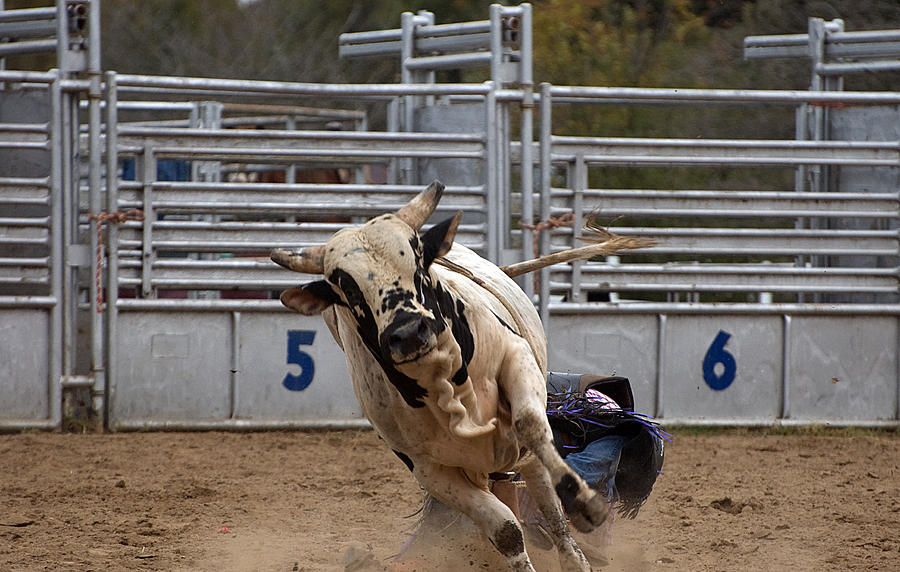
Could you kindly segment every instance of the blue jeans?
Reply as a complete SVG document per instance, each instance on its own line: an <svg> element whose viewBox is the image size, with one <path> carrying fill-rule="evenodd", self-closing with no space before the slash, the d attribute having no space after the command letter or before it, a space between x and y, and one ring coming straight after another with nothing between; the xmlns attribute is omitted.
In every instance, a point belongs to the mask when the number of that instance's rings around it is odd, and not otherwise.
<svg viewBox="0 0 900 572"><path fill-rule="evenodd" d="M579 474L590 486L598 488L611 498L614 489L614 479L618 466L621 452L627 440L624 436L616 435L609 435L588 443L582 451L568 454L564 459L575 472Z"/></svg>

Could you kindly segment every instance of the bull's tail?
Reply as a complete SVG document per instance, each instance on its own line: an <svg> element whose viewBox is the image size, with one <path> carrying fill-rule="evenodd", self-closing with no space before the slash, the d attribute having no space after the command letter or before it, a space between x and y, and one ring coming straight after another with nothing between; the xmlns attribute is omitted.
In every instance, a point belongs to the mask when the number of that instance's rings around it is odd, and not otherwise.
<svg viewBox="0 0 900 572"><path fill-rule="evenodd" d="M657 243L654 239L639 237L623 237L610 232L589 220L584 227L588 232L582 239L594 243L587 246L571 249L551 254L534 259L500 267L503 272L512 277L536 271L551 265L577 260L584 260L598 256L611 255L623 251L651 247Z"/></svg>

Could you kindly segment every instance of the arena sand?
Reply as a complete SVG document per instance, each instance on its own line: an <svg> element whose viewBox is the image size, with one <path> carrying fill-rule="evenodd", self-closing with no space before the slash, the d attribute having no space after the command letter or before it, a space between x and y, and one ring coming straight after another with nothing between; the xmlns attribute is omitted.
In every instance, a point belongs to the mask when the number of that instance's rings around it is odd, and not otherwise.
<svg viewBox="0 0 900 572"><path fill-rule="evenodd" d="M441 543L408 555L401 565L391 561L412 532L424 495L403 465L371 430L339 432L58 434L40 433L0 435L0 570L279 571L502 570L477 530L461 525L444 530ZM745 571L900 570L900 437L894 432L819 429L791 431L739 430L719 431L677 430L653 495L635 520L618 519L612 529L612 545L603 549L607 564L596 569L607 571ZM538 570L557 570L555 554L530 546ZM589 535L584 543L603 544Z"/></svg>

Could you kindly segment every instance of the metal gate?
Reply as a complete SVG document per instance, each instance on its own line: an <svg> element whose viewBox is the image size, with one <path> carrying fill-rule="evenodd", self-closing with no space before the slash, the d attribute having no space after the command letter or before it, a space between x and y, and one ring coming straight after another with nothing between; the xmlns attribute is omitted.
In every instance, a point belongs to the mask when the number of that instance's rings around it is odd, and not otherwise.
<svg viewBox="0 0 900 572"><path fill-rule="evenodd" d="M62 388L93 386L93 376L78 374L101 366L102 354L85 350L78 333L78 314L82 293L76 274L90 267L96 269L96 257L91 257L90 242L83 244L84 226L79 219L79 99L89 94L99 95L99 79L78 81L80 74L99 72L99 11L93 9L96 2L58 0L53 7L0 11L0 59L10 55L45 52L56 54L56 69L50 72L8 71L0 64L0 170L0 405L0 429L57 428L62 424ZM92 149L99 149L99 123L93 120L90 135ZM99 99L94 99L90 116L99 119ZM99 172L91 171L95 189L99 189ZM87 332L101 333L97 327L87 327Z"/></svg>

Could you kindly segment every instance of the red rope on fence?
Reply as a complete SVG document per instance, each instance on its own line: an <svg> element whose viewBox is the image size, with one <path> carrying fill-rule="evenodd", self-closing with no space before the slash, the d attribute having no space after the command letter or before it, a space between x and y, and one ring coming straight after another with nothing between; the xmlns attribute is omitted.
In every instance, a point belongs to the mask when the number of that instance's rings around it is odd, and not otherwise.
<svg viewBox="0 0 900 572"><path fill-rule="evenodd" d="M102 231L104 224L118 223L123 223L129 220L133 220L144 221L144 211L137 209L130 209L126 211L117 211L112 213L102 212L95 214L89 214L88 219L97 221L96 271L95 276L97 296L97 312L102 314L104 301L103 291L101 287L102 275L102 267L103 259L102 254L104 243Z"/></svg>
<svg viewBox="0 0 900 572"><path fill-rule="evenodd" d="M539 249L539 243L540 231L565 226L572 226L575 221L575 216L572 212L556 217L551 217L545 221L541 221L535 224L530 224L520 220L519 224L521 228L533 230L533 253L535 257L540 256ZM535 291L539 290L540 277L540 273L535 273L533 277L533 283Z"/></svg>
<svg viewBox="0 0 900 572"><path fill-rule="evenodd" d="M539 232L542 230L556 228L563 226L572 226L575 221L575 217L574 213L567 213L558 217L551 217L545 221L541 221L536 224L530 224L520 220L519 224L521 228L528 229L534 231L533 240L534 245L533 250L535 257L539 255L538 249L539 239Z"/></svg>

